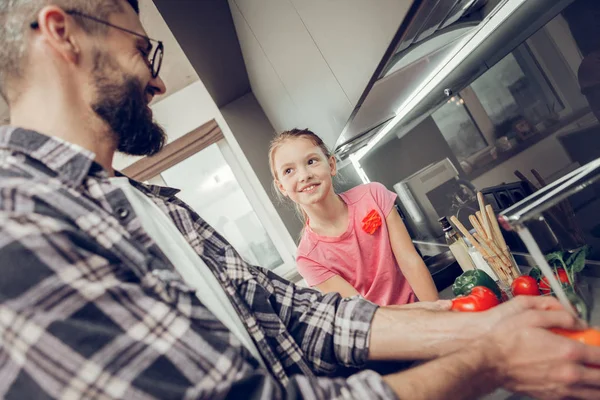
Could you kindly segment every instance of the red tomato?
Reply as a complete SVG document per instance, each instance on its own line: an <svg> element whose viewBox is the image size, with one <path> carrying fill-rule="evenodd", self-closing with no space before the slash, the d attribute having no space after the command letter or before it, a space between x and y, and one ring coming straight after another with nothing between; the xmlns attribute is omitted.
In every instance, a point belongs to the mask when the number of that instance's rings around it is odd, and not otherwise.
<svg viewBox="0 0 600 400"><path fill-rule="evenodd" d="M539 284L539 288L542 294L548 294L551 292L551 288L549 283L545 277L540 280ZM557 270L558 274L557 279L558 277L559 282L563 284L569 284L569 279L566 272L563 268L558 268Z"/></svg>
<svg viewBox="0 0 600 400"><path fill-rule="evenodd" d="M468 296L461 296L452 300L452 310L466 312L472 312L483 311L493 307L499 304L499 300L492 290L483 286L475 286Z"/></svg>
<svg viewBox="0 0 600 400"><path fill-rule="evenodd" d="M538 287L537 281L532 277L523 275L516 278L511 285L511 290L514 296L523 295L536 296L540 296L540 291Z"/></svg>

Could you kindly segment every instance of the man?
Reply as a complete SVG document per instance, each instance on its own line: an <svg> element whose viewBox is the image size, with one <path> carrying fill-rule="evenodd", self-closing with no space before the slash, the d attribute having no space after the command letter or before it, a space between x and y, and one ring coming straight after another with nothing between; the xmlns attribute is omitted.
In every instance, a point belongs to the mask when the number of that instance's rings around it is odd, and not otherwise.
<svg viewBox="0 0 600 400"><path fill-rule="evenodd" d="M348 299L299 288L261 268L250 266L215 232L168 189L142 185L113 174L112 159L116 150L136 155L157 153L165 139L162 130L152 122L149 101L166 90L158 75L163 46L158 42L153 52L137 16L137 0L1 0L0 5L0 85L11 109L11 126L0 129L0 397L10 399L47 398L287 398L348 399L403 398L412 399L475 398L499 386L543 398L599 398L600 370L585 366L600 363L600 350L549 333L548 327L576 329L582 326L552 299L519 298L488 312L472 314L380 308L359 298ZM329 378L339 366L361 367L367 360L432 360L414 368L384 377L364 369L348 378Z"/></svg>

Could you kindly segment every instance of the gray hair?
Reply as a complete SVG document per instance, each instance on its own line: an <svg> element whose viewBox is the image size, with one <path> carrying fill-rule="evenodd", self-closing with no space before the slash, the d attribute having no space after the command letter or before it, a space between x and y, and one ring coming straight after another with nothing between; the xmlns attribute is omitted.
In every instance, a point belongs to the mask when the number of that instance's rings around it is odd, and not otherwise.
<svg viewBox="0 0 600 400"><path fill-rule="evenodd" d="M30 24L36 20L39 12L47 5L56 5L65 10L74 10L106 20L114 13L124 12L123 6L125 1L131 5L135 11L139 13L138 0L0 0L0 95L10 102L8 95L8 90L15 81L23 78L23 72L27 57L27 38L31 31ZM95 24L90 21L78 17L78 22L87 33L105 32L107 28L104 24Z"/></svg>

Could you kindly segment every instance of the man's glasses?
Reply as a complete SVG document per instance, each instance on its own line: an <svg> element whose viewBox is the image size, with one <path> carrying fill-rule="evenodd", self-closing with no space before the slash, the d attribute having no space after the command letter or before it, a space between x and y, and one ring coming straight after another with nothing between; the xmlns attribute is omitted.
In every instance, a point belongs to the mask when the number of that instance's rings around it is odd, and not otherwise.
<svg viewBox="0 0 600 400"><path fill-rule="evenodd" d="M72 10L70 11L66 11L67 14L77 16L91 20L96 22L125 32L145 39L147 43L147 48L144 52L144 56L151 71L153 78L156 78L159 74L163 59L164 51L164 46L162 42L140 34L128 29L120 27L110 23L82 13L77 11ZM32 29L38 29L40 24L36 21L30 24ZM148 56L152 47L152 42L156 42L157 46L155 47L151 57Z"/></svg>

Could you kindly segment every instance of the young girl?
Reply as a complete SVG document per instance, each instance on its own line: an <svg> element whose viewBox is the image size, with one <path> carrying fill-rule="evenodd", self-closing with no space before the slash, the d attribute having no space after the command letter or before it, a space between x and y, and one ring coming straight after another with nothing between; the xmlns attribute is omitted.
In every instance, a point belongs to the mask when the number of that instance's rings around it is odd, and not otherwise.
<svg viewBox="0 0 600 400"><path fill-rule="evenodd" d="M309 130L294 129L280 134L271 143L269 153L270 166L275 185L281 193L298 205L306 223L298 248L297 257L298 270L310 286L315 287L324 292L339 292L344 298L359 294L378 305L399 305L418 301L438 301L438 293L427 267L419 256L401 219L394 207L396 194L387 190L382 184L372 183L361 185L339 195L334 192L332 178L337 173L335 159L319 137Z"/></svg>

